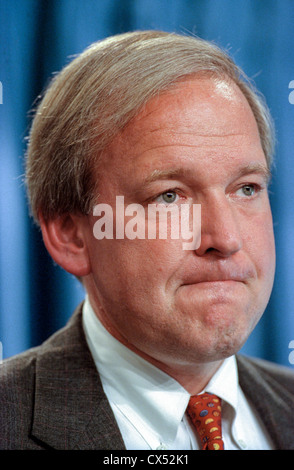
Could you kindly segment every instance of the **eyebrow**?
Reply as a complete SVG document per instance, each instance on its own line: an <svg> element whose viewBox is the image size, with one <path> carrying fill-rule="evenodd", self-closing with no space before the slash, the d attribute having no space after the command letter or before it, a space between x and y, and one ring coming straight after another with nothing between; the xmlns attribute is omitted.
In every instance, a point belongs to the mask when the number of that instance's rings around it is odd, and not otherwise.
<svg viewBox="0 0 294 470"><path fill-rule="evenodd" d="M162 170L156 169L144 180L144 184L148 185L149 184L155 181L165 179L171 179L186 176L191 173L186 169L180 168L178 169L172 169ZM261 163L255 162L251 163L240 169L236 176L237 178L248 175L252 173L261 174L259 175L263 176L267 184L269 184L271 177L271 172L269 168L265 165Z"/></svg>
<svg viewBox="0 0 294 470"><path fill-rule="evenodd" d="M175 169L161 170L155 169L144 181L145 184L149 184L155 181L165 179L170 179L178 177L184 176L189 173L188 172L187 170L181 169Z"/></svg>
<svg viewBox="0 0 294 470"><path fill-rule="evenodd" d="M259 174L264 177L265 180L268 185L269 183L272 175L270 169L265 165L261 163L256 162L253 163L249 164L243 168L238 172L237 177L240 177L245 176L252 173Z"/></svg>

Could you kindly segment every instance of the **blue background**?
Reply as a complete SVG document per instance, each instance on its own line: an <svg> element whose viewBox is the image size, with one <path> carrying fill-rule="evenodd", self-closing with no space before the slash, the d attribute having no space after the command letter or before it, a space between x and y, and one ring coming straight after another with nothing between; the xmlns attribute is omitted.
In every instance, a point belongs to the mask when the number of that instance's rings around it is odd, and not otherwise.
<svg viewBox="0 0 294 470"><path fill-rule="evenodd" d="M110 35L136 29L161 29L167 31L191 33L213 41L229 50L235 60L255 82L266 98L276 123L277 137L276 165L271 188L271 198L275 228L277 252L277 272L272 296L265 314L244 348L243 352L293 367L289 360L289 342L294 339L294 210L294 174L293 143L294 105L290 103L290 81L294 79L294 2L289 0L105 0L0 0L0 80L2 84L0 111L0 138L1 160L0 183L0 336L4 357L8 357L40 343L65 323L84 294L82 288L74 278L53 264L43 245L40 234L28 216L27 203L22 179L24 154L34 100L42 91L53 73L61 69L72 56L80 52L92 42Z"/></svg>

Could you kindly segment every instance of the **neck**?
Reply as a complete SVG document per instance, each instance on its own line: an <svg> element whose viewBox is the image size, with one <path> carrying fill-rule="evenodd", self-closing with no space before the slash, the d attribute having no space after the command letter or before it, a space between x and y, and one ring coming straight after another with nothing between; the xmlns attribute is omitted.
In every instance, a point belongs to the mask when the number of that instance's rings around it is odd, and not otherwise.
<svg viewBox="0 0 294 470"><path fill-rule="evenodd" d="M133 349L133 351L170 376L175 380L192 395L199 394L206 386L223 362L222 360L211 362L188 365L181 364L179 365L165 363L157 360L137 350Z"/></svg>

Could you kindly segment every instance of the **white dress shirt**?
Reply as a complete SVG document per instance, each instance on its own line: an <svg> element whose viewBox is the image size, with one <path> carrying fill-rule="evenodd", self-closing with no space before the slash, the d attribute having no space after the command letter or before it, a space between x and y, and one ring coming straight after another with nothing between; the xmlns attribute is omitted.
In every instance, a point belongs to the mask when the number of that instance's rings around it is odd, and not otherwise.
<svg viewBox="0 0 294 470"><path fill-rule="evenodd" d="M185 412L189 401L190 395L177 381L136 354L117 340L106 330L98 319L86 297L83 309L83 324L87 342L100 375L104 391L109 401L123 438L126 448L130 450L155 450L159 449L176 450L199 450L199 441L193 426ZM225 360L205 388L205 391L218 395L222 400L222 430L225 450L259 450L272 449L272 443L263 425L255 413L253 408L244 395L238 383L238 374L235 356L231 356Z"/></svg>

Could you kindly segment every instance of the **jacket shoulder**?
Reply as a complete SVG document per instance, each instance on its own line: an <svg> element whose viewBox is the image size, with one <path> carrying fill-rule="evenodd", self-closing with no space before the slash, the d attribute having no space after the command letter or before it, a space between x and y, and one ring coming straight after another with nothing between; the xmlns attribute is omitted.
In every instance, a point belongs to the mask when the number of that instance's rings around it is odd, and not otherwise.
<svg viewBox="0 0 294 470"><path fill-rule="evenodd" d="M34 391L35 373L35 367L37 347L11 358L4 360L0 366L0 449L11 449L15 448L20 449L23 447L23 436L29 435L32 412Z"/></svg>
<svg viewBox="0 0 294 470"><path fill-rule="evenodd" d="M294 369L284 366L262 359L247 357L238 354L237 358L240 374L245 374L252 378L257 378L262 381L269 384L276 385L277 389L282 388L286 390L290 394L294 396Z"/></svg>
<svg viewBox="0 0 294 470"><path fill-rule="evenodd" d="M65 338L70 337L69 341L71 344L71 331L76 329L71 326L76 323L81 308L80 306L65 327L55 333L42 344L38 347L32 348L20 354L4 360L0 366L0 450L5 449L35 449L40 447L37 443L30 439L36 389L36 378L37 364L40 357L44 357L44 362L50 367L52 355L59 354L65 343ZM46 374L46 369L41 372Z"/></svg>

